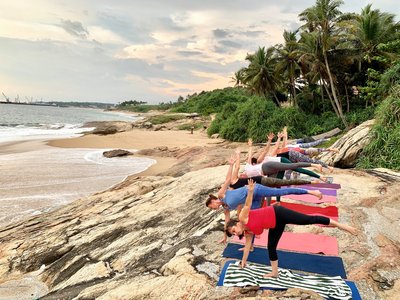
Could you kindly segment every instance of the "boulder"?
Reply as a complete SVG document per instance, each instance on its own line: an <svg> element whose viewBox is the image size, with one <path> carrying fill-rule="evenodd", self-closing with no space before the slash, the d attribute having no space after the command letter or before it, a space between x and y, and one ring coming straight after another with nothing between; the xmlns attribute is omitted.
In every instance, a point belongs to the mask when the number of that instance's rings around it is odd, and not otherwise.
<svg viewBox="0 0 400 300"><path fill-rule="evenodd" d="M108 158L117 157L133 155L133 153L129 151L121 149L115 149L117 150L112 150L103 152L103 156Z"/></svg>
<svg viewBox="0 0 400 300"><path fill-rule="evenodd" d="M90 133L100 135L105 135L114 134L118 132L122 132L131 130L133 128L133 124L129 122L115 121L106 122L102 122L98 121L100 122L90 122L85 124L84 127L95 127L95 129L91 132L87 132Z"/></svg>
<svg viewBox="0 0 400 300"><path fill-rule="evenodd" d="M354 167L356 160L362 151L363 148L370 142L370 138L369 134L370 130L374 124L374 120L370 120L363 123L355 128L351 130L333 144L331 147L339 149L339 153L327 152L321 155L320 159L325 162L333 166L344 168L349 168Z"/></svg>

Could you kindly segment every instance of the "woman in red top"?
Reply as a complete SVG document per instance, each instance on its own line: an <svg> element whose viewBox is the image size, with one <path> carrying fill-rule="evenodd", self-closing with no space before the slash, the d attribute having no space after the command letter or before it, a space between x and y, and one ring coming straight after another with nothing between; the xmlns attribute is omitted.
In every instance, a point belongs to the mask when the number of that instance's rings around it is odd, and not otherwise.
<svg viewBox="0 0 400 300"><path fill-rule="evenodd" d="M230 237L233 233L241 238L244 235L246 239L241 265L245 268L251 245L252 238L255 233L257 235L262 233L264 229L269 229L268 238L268 247L270 262L271 262L272 272L263 276L265 277L278 277L278 258L276 249L280 238L282 235L286 224L295 224L299 225L320 224L329 225L346 231L355 235L358 233L355 228L345 224L339 223L334 220L321 216L311 216L296 212L281 206L269 206L258 209L250 210L253 196L253 191L255 184L251 179L248 182L248 192L245 204L239 215L239 221L235 220L229 221L226 227L226 234Z"/></svg>

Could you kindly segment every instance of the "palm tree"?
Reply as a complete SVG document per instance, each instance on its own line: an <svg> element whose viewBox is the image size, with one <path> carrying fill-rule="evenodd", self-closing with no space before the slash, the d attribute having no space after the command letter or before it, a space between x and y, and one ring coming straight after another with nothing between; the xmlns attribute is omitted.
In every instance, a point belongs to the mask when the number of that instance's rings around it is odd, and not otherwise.
<svg viewBox="0 0 400 300"><path fill-rule="evenodd" d="M299 16L301 21L307 22L302 26L303 30L310 32L316 32L318 35L318 41L329 81L329 85L333 100L332 104L335 111L342 121L346 128L348 127L347 123L343 114L342 108L337 95L335 80L330 68L328 56L328 52L334 48L335 42L338 38L336 24L342 14L338 7L344 2L341 0L317 0L315 5L303 11Z"/></svg>
<svg viewBox="0 0 400 300"><path fill-rule="evenodd" d="M231 77L232 81L233 82L235 83L234 87L240 87L242 83L243 85L243 80L246 68L242 68L235 72L233 77Z"/></svg>
<svg viewBox="0 0 400 300"><path fill-rule="evenodd" d="M297 61L296 51L298 45L297 43L296 32L287 31L285 30L283 34L285 44L277 47L278 56L277 69L277 74L282 74L289 79L289 83L291 88L291 99L294 105L296 105L295 101L296 97L296 89L295 82L299 72L299 65Z"/></svg>
<svg viewBox="0 0 400 300"><path fill-rule="evenodd" d="M276 63L275 48L271 47L266 50L265 51L265 47L260 48L253 54L248 54L246 58L249 62L248 68L245 68L243 79L243 83L253 92L257 94L266 98L268 94L271 94L276 105L280 108L280 103L276 93L278 87L281 80L280 76L276 72Z"/></svg>

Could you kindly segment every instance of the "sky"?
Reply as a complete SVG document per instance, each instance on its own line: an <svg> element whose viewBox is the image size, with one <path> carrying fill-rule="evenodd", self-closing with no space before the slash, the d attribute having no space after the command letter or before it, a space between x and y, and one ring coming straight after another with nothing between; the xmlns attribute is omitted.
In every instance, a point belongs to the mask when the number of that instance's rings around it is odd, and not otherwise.
<svg viewBox="0 0 400 300"><path fill-rule="evenodd" d="M229 0L107 0L0 0L0 91L12 100L18 96L20 100L69 101L118 103L129 100L145 101L152 104L163 102L176 101L178 97L234 85L232 78L234 72L247 65L245 59L247 53L252 53L260 47L274 45L283 41L282 34L284 30L293 30L301 26L297 15L316 1L296 0L249 0L243 1ZM343 12L358 12L369 3L373 4L372 8L395 14L398 21L400 7L395 0L366 1L354 0L346 2L340 7Z"/></svg>

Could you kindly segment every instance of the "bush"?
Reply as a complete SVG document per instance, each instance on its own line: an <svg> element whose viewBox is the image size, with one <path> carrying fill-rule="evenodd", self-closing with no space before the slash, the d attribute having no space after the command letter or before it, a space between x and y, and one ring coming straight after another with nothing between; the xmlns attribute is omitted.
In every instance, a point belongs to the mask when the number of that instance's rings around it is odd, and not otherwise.
<svg viewBox="0 0 400 300"><path fill-rule="evenodd" d="M361 156L358 161L357 166L363 168L383 167L398 170L400 170L400 85L395 86L392 91L392 92L379 106L376 111L376 123L371 131L371 141L364 149Z"/></svg>
<svg viewBox="0 0 400 300"><path fill-rule="evenodd" d="M186 116L182 115L156 115L158 116L153 116L149 118L148 117L148 121L155 125L160 124L166 123L186 118Z"/></svg>

